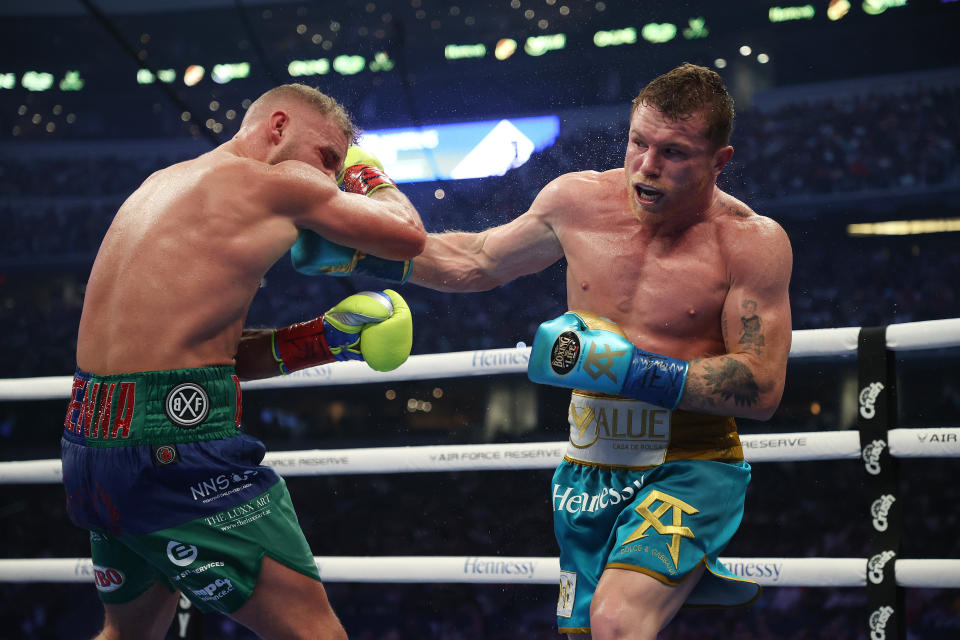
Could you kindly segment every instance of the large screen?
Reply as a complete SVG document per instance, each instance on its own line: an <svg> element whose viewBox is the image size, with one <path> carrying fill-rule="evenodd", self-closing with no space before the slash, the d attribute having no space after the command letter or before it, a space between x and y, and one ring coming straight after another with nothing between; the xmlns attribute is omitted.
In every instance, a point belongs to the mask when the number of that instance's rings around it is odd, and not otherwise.
<svg viewBox="0 0 960 640"><path fill-rule="evenodd" d="M364 131L358 142L358 146L378 156L389 176L399 183L456 179L465 179L499 175L526 162L534 152L551 146L559 135L560 119L556 115L542 116Z"/></svg>

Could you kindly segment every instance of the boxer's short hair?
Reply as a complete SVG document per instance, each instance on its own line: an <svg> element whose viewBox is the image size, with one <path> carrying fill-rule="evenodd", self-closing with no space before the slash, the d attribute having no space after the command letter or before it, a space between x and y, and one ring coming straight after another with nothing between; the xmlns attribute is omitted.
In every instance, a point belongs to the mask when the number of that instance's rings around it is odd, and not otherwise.
<svg viewBox="0 0 960 640"><path fill-rule="evenodd" d="M714 150L727 145L733 128L734 102L718 73L701 66L685 63L656 78L647 84L633 100L631 114L641 105L654 107L666 117L673 120L685 120L702 111L706 117L707 127L706 135Z"/></svg>

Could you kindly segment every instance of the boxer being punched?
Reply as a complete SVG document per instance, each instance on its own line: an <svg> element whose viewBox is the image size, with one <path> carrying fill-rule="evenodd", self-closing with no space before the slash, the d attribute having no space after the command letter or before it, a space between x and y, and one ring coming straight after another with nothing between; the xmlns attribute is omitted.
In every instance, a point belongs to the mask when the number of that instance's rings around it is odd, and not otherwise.
<svg viewBox="0 0 960 640"><path fill-rule="evenodd" d="M293 246L301 229L383 259L406 261L421 252L426 235L416 210L380 171L349 151L355 129L342 107L333 99L304 85L284 85L266 92L251 105L235 138L210 152L154 173L121 206L103 240L87 285L77 345L77 369L61 445L68 511L75 523L90 530L93 563L104 578L96 583L107 614L102 638L164 638L181 591L201 609L222 611L264 638L342 638L346 635L330 606L282 478L261 463L263 443L240 432L241 408L240 379L272 376L335 360L363 359L380 371L398 367L409 354L412 339L409 309L395 291L366 292L348 297L317 319L277 330L241 328L264 273Z"/></svg>
<svg viewBox="0 0 960 640"><path fill-rule="evenodd" d="M654 638L683 604L740 605L754 600L760 586L731 576L716 560L740 523L750 468L743 458L734 417L768 419L780 404L791 337L788 285L792 266L791 244L780 226L716 187L716 179L734 152L729 144L734 104L717 73L687 63L651 81L633 101L624 168L599 173L587 171L562 175L542 189L528 211L507 224L478 233L429 234L424 252L414 260L411 282L444 291L480 291L543 269L561 258L566 258L567 305L572 311L542 325L534 340L528 376L537 382L574 388L568 412L571 439L552 483L555 534L560 546L561 580L557 613L560 632L603 638Z"/></svg>

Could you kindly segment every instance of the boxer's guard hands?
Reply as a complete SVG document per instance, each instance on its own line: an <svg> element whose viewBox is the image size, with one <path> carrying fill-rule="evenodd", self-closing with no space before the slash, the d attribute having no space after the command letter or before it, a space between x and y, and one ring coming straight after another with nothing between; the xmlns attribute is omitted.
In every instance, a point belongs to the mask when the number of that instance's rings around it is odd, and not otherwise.
<svg viewBox="0 0 960 640"><path fill-rule="evenodd" d="M412 347L412 316L407 304L399 294L392 290L388 289L381 292L364 291L350 296L326 312L323 317L324 333L332 355L339 360L365 360L370 367L378 371L389 371L397 368L406 361Z"/></svg>
<svg viewBox="0 0 960 640"><path fill-rule="evenodd" d="M390 282L405 283L411 272L411 261L388 260L373 256L369 256L358 250L331 242L313 231L302 229L297 240L291 249L291 257L295 270L308 275L348 276L353 274L366 275ZM344 164L344 169L338 177L338 183L345 191L368 196L381 188L396 188L395 183L384 173L382 164L375 156L356 146L351 146L348 150Z"/></svg>
<svg viewBox="0 0 960 640"><path fill-rule="evenodd" d="M682 395L689 366L688 362L662 355L643 351L630 342L615 322L588 311L569 311L559 317L541 324L535 335L528 367L528 376L531 381L548 385L581 389L632 398L672 410L676 408Z"/></svg>
<svg viewBox="0 0 960 640"><path fill-rule="evenodd" d="M273 357L283 374L338 360L365 360L370 367L378 371L388 371L398 368L408 357L412 347L412 316L407 304L399 294L389 289L381 292L363 292L349 296L318 318L279 329L271 333Z"/></svg>

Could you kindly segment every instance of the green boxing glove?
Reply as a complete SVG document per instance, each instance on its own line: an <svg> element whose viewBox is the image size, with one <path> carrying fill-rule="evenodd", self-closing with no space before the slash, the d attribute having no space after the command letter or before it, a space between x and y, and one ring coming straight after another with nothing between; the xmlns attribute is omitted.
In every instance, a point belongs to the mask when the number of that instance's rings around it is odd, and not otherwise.
<svg viewBox="0 0 960 640"><path fill-rule="evenodd" d="M401 296L390 289L380 292L363 292L350 296L329 310L323 317L324 333L331 355L340 360L357 359L365 360L370 367L378 371L391 371L405 362L412 347L412 316L408 306Z"/></svg>
<svg viewBox="0 0 960 640"><path fill-rule="evenodd" d="M344 163L344 169L338 177L338 183L346 192L368 195L382 188L396 188L395 182L386 175L382 164L377 157L357 146L353 145L349 147Z"/></svg>
<svg viewBox="0 0 960 640"><path fill-rule="evenodd" d="M397 368L408 358L412 345L412 316L408 306L400 295L389 289L382 292L363 292L349 296L320 317L276 330L272 335L273 356L283 374L337 360L365 360L370 367L378 371L389 371Z"/></svg>

